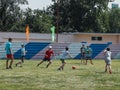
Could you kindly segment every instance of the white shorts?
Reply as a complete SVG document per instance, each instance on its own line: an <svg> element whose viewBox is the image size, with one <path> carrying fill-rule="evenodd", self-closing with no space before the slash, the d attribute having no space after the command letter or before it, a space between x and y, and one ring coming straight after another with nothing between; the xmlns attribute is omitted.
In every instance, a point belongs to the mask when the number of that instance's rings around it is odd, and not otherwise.
<svg viewBox="0 0 120 90"><path fill-rule="evenodd" d="M105 60L105 62L107 65L111 65L111 60Z"/></svg>

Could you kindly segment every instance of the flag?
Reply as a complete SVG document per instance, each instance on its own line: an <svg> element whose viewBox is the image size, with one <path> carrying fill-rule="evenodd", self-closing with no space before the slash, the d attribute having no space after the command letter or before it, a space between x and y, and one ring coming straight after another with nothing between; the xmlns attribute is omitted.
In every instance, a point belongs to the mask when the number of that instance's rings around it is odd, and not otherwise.
<svg viewBox="0 0 120 90"><path fill-rule="evenodd" d="M56 41L55 40L55 26L53 26L51 27L52 37L52 42Z"/></svg>
<svg viewBox="0 0 120 90"><path fill-rule="evenodd" d="M29 25L27 25L26 28L26 41L29 42Z"/></svg>

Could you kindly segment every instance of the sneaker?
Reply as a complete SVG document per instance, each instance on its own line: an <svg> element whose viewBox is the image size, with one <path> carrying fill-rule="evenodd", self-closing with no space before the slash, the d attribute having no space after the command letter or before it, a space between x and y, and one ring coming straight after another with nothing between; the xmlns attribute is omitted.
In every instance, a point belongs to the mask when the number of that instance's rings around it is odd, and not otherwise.
<svg viewBox="0 0 120 90"><path fill-rule="evenodd" d="M9 65L9 69L12 69L11 65L10 67Z"/></svg>
<svg viewBox="0 0 120 90"><path fill-rule="evenodd" d="M110 69L109 73L112 74L112 71Z"/></svg>
<svg viewBox="0 0 120 90"><path fill-rule="evenodd" d="M58 68L58 70L61 70L61 68Z"/></svg>
<svg viewBox="0 0 120 90"><path fill-rule="evenodd" d="M6 69L9 69L7 66Z"/></svg>
<svg viewBox="0 0 120 90"><path fill-rule="evenodd" d="M17 67L17 64L14 65Z"/></svg>

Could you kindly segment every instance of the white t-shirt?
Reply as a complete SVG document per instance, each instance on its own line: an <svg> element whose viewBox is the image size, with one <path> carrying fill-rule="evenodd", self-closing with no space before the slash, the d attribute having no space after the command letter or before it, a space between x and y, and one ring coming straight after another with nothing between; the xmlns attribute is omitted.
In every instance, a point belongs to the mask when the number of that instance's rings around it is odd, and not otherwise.
<svg viewBox="0 0 120 90"><path fill-rule="evenodd" d="M65 51L62 56L62 57L60 58L65 59L66 56L70 54L69 51Z"/></svg>
<svg viewBox="0 0 120 90"><path fill-rule="evenodd" d="M105 60L111 60L111 52L109 51L105 51Z"/></svg>

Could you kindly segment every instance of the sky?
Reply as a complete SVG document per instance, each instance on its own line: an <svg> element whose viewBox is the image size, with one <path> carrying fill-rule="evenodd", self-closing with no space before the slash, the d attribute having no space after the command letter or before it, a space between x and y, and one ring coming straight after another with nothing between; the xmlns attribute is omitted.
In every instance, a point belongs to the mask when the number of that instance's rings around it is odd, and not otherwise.
<svg viewBox="0 0 120 90"><path fill-rule="evenodd" d="M30 5L23 5L22 7L23 9L29 7L32 9L41 9L41 11L44 7L46 10L47 6L50 6L53 2L50 0L27 0L29 4Z"/></svg>
<svg viewBox="0 0 120 90"><path fill-rule="evenodd" d="M119 8L120 6L120 0L115 0L114 2L110 2L108 6L111 8L111 4L113 3L114 4L119 4Z"/></svg>
<svg viewBox="0 0 120 90"><path fill-rule="evenodd" d="M44 7L46 10L47 6L48 6L52 4L53 2L50 0L27 0L29 4L29 5L22 6L22 8L25 8L30 7L32 9L41 9L41 11ZM113 2L109 3L109 5L107 6L111 7L111 3L116 3L114 4L118 3L120 8L120 0L116 0Z"/></svg>

